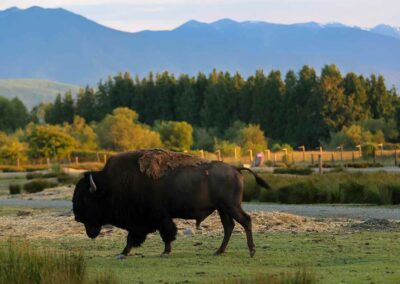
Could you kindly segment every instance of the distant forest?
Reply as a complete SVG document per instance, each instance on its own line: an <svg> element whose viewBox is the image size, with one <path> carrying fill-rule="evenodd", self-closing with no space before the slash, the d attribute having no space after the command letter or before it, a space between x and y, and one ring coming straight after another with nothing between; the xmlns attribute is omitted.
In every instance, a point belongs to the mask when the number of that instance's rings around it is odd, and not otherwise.
<svg viewBox="0 0 400 284"><path fill-rule="evenodd" d="M27 121L52 124L72 123L76 115L85 119L88 123L101 121L117 107L127 107L137 112L141 123L154 126L157 121L185 121L191 124L195 130L201 129L206 133L222 138L226 130L239 121L245 124L257 124L269 139L294 146L304 145L308 147L317 147L324 141L330 141L333 135L345 129L350 129L352 125L370 121L382 121L398 129L400 125L400 100L394 87L388 88L383 77L379 75L364 76L353 73L343 75L335 65L326 65L318 76L315 69L305 65L299 72L289 71L284 77L280 71L272 71L267 75L261 70L256 71L254 75L244 79L239 73L232 74L215 70L208 75L201 73L193 77L184 74L177 77L167 72L156 74L151 73L145 78L133 77L128 73L120 74L99 82L96 88L89 86L80 90L76 97L70 92L58 96L53 103L39 105L34 107ZM399 141L398 133L384 138L394 143ZM17 124L14 123L10 130L15 130ZM9 119L22 119L21 115Z"/></svg>

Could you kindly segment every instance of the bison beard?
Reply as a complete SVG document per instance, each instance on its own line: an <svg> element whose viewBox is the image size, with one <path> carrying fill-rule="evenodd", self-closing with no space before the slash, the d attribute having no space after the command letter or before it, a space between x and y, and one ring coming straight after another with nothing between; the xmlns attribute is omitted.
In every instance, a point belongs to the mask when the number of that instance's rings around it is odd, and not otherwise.
<svg viewBox="0 0 400 284"><path fill-rule="evenodd" d="M111 157L102 171L86 173L84 177L77 183L73 198L73 209L76 220L84 224L89 237L94 238L99 234L102 225L110 224L128 231L127 242L126 246L122 252L122 256L127 256L133 247L138 247L144 242L148 234L158 230L165 246L162 256L168 255L171 251L171 243L175 240L177 229L172 218L194 219L198 225L213 212L218 210L224 230L224 237L220 247L214 254L219 255L225 251L233 230L236 220L245 229L250 256L254 256L255 248L252 235L251 218L241 207L243 191L243 177L239 171L247 170L255 177L257 184L269 190L269 185L260 177L248 168L236 168L221 162L199 159L198 162L194 156L188 155L186 161L185 154L179 153L179 158L173 157L174 153L157 149L130 152ZM157 154L156 174L152 175L152 169L143 168L144 164L148 163L153 152Z"/></svg>

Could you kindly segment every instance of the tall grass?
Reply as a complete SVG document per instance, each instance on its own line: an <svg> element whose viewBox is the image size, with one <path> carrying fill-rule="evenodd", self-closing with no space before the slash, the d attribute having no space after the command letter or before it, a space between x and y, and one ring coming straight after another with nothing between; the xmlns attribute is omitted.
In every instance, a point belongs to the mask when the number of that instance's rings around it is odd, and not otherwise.
<svg viewBox="0 0 400 284"><path fill-rule="evenodd" d="M17 284L73 284L96 283L100 284L113 283L117 283L116 278L110 273L101 275L93 279L88 279L85 259L82 252L58 252L41 249L36 249L30 246L27 241L21 241L9 240L6 245L0 248L0 284L6 284L10 283Z"/></svg>

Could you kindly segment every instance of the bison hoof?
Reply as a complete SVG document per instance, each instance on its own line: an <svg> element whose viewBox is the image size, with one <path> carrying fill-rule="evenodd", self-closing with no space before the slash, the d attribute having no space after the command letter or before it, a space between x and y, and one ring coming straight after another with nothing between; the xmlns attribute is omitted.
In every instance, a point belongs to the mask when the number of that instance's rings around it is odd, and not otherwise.
<svg viewBox="0 0 400 284"><path fill-rule="evenodd" d="M163 258L169 257L169 253L165 252L164 252L159 256Z"/></svg>
<svg viewBox="0 0 400 284"><path fill-rule="evenodd" d="M250 257L253 257L255 254L256 250L254 249L252 249L248 252L250 253Z"/></svg>
<svg viewBox="0 0 400 284"><path fill-rule="evenodd" d="M116 259L121 260L126 258L126 255L124 254L118 254L116 257Z"/></svg>

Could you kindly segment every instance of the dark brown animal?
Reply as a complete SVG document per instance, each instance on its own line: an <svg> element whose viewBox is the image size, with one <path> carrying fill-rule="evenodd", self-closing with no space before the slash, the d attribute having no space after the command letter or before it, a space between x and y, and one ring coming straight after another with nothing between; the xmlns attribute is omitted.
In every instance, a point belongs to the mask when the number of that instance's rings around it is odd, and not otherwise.
<svg viewBox="0 0 400 284"><path fill-rule="evenodd" d="M253 241L251 219L249 215L243 211L241 204L243 192L243 177L240 171L246 170L253 174L258 184L265 188L269 188L268 184L250 169L233 167L222 162L212 162L191 166L184 166L171 169L163 176L158 179L154 179L144 173L140 169L138 161L143 152L137 151L117 155L110 158L103 170L96 172L87 172L77 184L73 195L73 210L76 221L83 223L89 237L94 239L98 236L103 225L110 224L128 231L127 243L120 257L128 255L132 247L140 246L145 240L148 234L158 230L166 246L161 256L167 256L171 251L171 242L175 240L177 229L172 218L193 219L198 224L216 210L218 211L224 228L224 237L220 247L214 254L219 255L225 251L236 221L242 225L246 233L248 249L252 257L255 252L255 246Z"/></svg>

